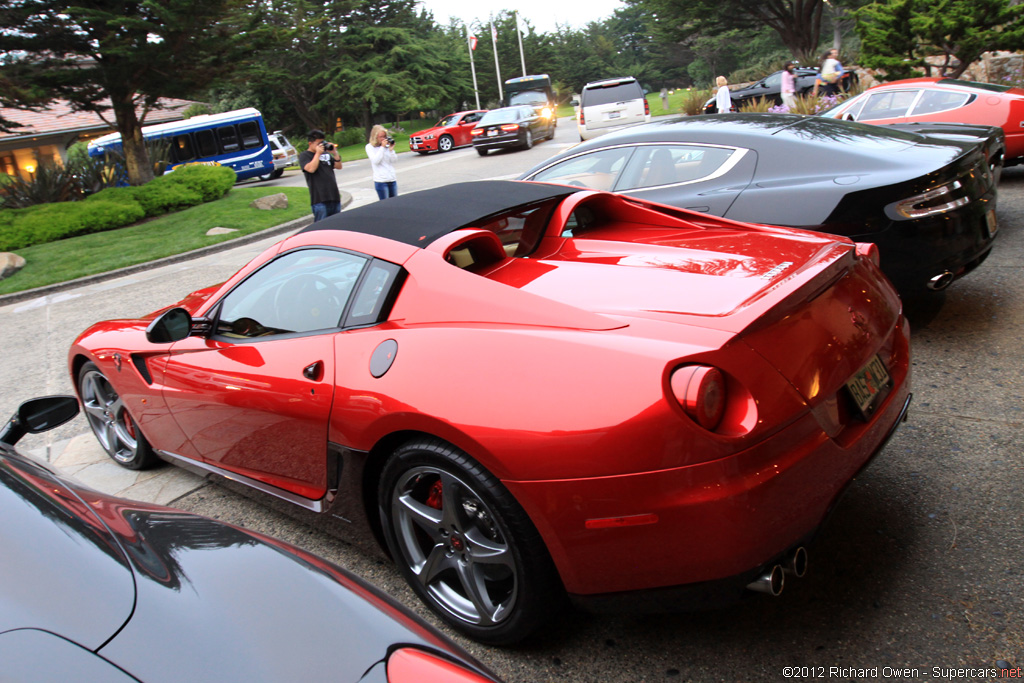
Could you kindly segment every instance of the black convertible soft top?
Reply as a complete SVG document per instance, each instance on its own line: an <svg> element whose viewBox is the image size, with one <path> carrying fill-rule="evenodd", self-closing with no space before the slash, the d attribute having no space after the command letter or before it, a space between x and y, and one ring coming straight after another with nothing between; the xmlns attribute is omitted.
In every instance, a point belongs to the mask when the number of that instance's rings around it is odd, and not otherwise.
<svg viewBox="0 0 1024 683"><path fill-rule="evenodd" d="M304 228L301 232L320 230L345 230L381 236L415 246L423 247L444 235L510 209L554 198L563 198L583 189L549 184L518 181L477 181L451 184L434 189L419 191L372 203L331 216Z"/></svg>

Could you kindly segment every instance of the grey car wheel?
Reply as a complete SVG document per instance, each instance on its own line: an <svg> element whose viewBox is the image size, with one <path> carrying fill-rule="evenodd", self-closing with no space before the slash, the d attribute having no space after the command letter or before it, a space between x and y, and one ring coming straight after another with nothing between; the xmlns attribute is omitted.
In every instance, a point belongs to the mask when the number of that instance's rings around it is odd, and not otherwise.
<svg viewBox="0 0 1024 683"><path fill-rule="evenodd" d="M532 148L533 144L533 139L531 130L527 129L525 133L525 141L523 147L528 150Z"/></svg>
<svg viewBox="0 0 1024 683"><path fill-rule="evenodd" d="M454 145L452 136L447 135L442 135L438 141L438 148L440 152L447 152L451 150Z"/></svg>
<svg viewBox="0 0 1024 683"><path fill-rule="evenodd" d="M129 469L143 469L151 466L159 461L116 391L96 365L90 362L84 365L79 373L78 388L85 415L94 434L106 452L119 464Z"/></svg>
<svg viewBox="0 0 1024 683"><path fill-rule="evenodd" d="M439 440L425 440L404 445L390 459L382 472L379 499L388 546L404 577L421 599L450 624L478 640L500 645L520 641L542 625L560 601L560 583L542 539L512 495L492 476L461 451Z"/></svg>

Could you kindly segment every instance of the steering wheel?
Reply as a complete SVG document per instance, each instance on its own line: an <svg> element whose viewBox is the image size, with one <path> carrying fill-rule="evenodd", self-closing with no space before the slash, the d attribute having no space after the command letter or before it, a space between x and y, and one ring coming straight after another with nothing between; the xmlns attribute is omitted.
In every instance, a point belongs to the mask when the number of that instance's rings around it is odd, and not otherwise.
<svg viewBox="0 0 1024 683"><path fill-rule="evenodd" d="M342 306L335 285L325 277L310 273L305 273L294 276L280 287L275 294L274 306L282 327L294 331L302 331L332 327L338 324Z"/></svg>

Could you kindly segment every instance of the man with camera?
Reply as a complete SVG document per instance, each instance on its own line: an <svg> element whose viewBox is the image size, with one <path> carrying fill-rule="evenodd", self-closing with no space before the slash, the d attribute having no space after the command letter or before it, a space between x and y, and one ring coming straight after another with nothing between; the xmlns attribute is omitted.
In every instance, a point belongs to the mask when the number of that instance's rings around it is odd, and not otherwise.
<svg viewBox="0 0 1024 683"><path fill-rule="evenodd" d="M394 149L395 141L382 125L376 125L371 129L369 141L365 149L367 156L370 161L374 186L380 200L397 196L397 183L394 162L398 157Z"/></svg>
<svg viewBox="0 0 1024 683"><path fill-rule="evenodd" d="M341 211L340 193L334 175L334 170L343 168L336 146L326 141L322 130L311 130L307 135L308 149L299 155L299 160L310 194L311 206L315 222Z"/></svg>

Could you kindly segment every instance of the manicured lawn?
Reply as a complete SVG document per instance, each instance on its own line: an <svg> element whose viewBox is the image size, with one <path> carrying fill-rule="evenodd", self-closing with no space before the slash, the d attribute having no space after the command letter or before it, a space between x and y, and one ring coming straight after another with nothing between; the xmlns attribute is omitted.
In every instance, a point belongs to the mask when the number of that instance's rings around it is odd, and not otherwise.
<svg viewBox="0 0 1024 683"><path fill-rule="evenodd" d="M22 249L16 252L26 259L27 266L13 276L0 281L0 295L62 282L137 264L211 245L272 227L311 213L307 188L235 188L231 189L225 198L120 229L76 237ZM248 206L255 198L284 191L289 200L289 208L269 211L255 209ZM214 227L234 228L239 231L225 235L206 236L205 232Z"/></svg>

